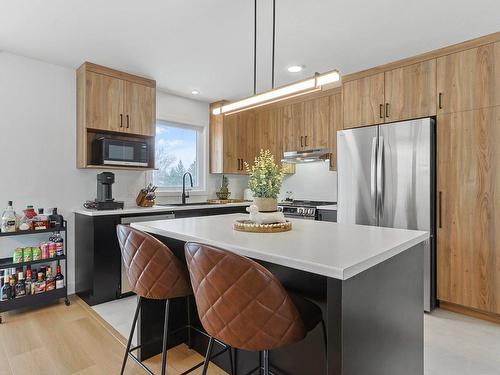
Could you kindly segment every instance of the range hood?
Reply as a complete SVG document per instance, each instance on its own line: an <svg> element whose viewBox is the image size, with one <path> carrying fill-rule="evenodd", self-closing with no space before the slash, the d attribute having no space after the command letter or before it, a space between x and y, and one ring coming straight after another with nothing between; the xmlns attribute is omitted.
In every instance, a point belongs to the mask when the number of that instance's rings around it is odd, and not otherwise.
<svg viewBox="0 0 500 375"><path fill-rule="evenodd" d="M324 161L330 158L330 150L327 148L320 148L316 149L312 149L299 151L294 151L284 152L284 156L282 160L283 163L288 163L292 164L305 163L313 162Z"/></svg>

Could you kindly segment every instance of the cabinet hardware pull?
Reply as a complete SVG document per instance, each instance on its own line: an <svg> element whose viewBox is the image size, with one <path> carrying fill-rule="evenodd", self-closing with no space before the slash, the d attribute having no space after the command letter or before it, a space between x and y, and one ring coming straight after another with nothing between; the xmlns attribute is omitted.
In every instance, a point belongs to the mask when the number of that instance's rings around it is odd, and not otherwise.
<svg viewBox="0 0 500 375"><path fill-rule="evenodd" d="M304 138L305 142L305 146L307 147L308 146L307 141L308 136L305 136Z"/></svg>
<svg viewBox="0 0 500 375"><path fill-rule="evenodd" d="M389 103L386 103L385 114L388 119L389 116Z"/></svg>
<svg viewBox="0 0 500 375"><path fill-rule="evenodd" d="M300 139L300 146L303 147L303 136L301 136Z"/></svg>
<svg viewBox="0 0 500 375"><path fill-rule="evenodd" d="M441 91L438 95L438 105L439 109L442 109L442 95Z"/></svg>
<svg viewBox="0 0 500 375"><path fill-rule="evenodd" d="M129 116L127 113L126 117L127 121L127 127L126 125L127 129L131 126L129 126L130 124L129 120Z"/></svg>
<svg viewBox="0 0 500 375"><path fill-rule="evenodd" d="M438 218L439 228L442 228L442 193L443 192L439 191L438 196Z"/></svg>
<svg viewBox="0 0 500 375"><path fill-rule="evenodd" d="M120 114L120 128L123 127L123 114Z"/></svg>
<svg viewBox="0 0 500 375"><path fill-rule="evenodd" d="M383 109L383 104L380 104L379 109L379 116L380 118L384 118L383 111L384 107Z"/></svg>
<svg viewBox="0 0 500 375"><path fill-rule="evenodd" d="M237 161L238 165L237 168L238 172L240 169L240 160L238 157Z"/></svg>

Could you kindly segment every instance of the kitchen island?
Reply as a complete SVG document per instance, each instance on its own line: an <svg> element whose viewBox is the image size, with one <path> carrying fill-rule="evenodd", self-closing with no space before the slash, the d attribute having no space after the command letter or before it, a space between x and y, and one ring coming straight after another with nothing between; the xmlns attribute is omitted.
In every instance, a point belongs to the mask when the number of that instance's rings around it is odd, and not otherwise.
<svg viewBox="0 0 500 375"><path fill-rule="evenodd" d="M240 214L213 216L131 224L135 228L155 235L168 245L180 259L184 259L183 246L186 241L194 241L222 248L252 258L272 271L281 281L286 288L302 294L320 305L327 325L327 351L325 359L321 330L318 326L302 342L271 352L270 361L278 373L295 374L379 374L384 375L423 374L423 244L428 238L427 232L303 220L293 220L293 231L273 234L244 233L232 230L233 221L247 216ZM138 340L144 344L139 355L143 360L160 351L163 304L156 301L148 301L141 312ZM186 342L203 355L207 340L201 335L182 333L169 342L171 346ZM244 373L254 367L258 360L258 354L239 351L237 357L237 373ZM172 328L186 323L186 304L184 299L175 302L176 313L171 322ZM230 368L223 357L214 362L226 369ZM191 315L195 325L199 324L195 308L191 306Z"/></svg>

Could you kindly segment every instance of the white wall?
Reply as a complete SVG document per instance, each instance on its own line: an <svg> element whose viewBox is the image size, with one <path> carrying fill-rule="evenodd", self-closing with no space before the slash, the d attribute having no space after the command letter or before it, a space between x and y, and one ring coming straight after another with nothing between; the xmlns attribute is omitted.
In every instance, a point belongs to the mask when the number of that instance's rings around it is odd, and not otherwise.
<svg viewBox="0 0 500 375"><path fill-rule="evenodd" d="M8 200L13 200L17 214L28 204L32 204L36 207L58 207L62 215L68 220L69 228L68 248L69 262L69 275L65 275L70 292L74 292L74 230L72 209L80 207L84 200L95 199L97 170L82 170L76 168L76 120L75 71L70 69L2 52L0 56L0 153L2 169L0 176L0 206L2 211ZM113 186L115 199L133 201L138 190L145 182L144 172L117 172L116 177L117 183ZM40 234L35 237L26 236L18 240L0 238L0 257L10 256L17 244L34 244L48 238Z"/></svg>
<svg viewBox="0 0 500 375"><path fill-rule="evenodd" d="M280 194L280 197L284 197L286 191L293 191L293 199L332 201L337 201L337 173L329 170L329 162L314 162L316 163L296 164L296 174L285 176Z"/></svg>

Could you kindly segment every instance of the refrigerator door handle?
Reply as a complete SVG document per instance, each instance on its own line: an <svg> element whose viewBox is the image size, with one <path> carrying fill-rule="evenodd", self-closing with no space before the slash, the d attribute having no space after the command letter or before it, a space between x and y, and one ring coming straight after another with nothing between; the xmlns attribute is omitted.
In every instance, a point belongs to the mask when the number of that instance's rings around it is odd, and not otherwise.
<svg viewBox="0 0 500 375"><path fill-rule="evenodd" d="M384 173L385 175L383 159L384 151L384 138L380 135L379 139L377 159L377 165L376 169L377 183L376 182L377 188L377 205L380 217L382 219L383 211L383 207L384 201L383 203L384 187Z"/></svg>
<svg viewBox="0 0 500 375"><path fill-rule="evenodd" d="M372 142L370 165L371 175L370 184L371 200L374 204L375 211L375 217L377 217L377 199L376 182L377 176L376 161L377 139L376 137L373 137Z"/></svg>

